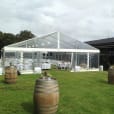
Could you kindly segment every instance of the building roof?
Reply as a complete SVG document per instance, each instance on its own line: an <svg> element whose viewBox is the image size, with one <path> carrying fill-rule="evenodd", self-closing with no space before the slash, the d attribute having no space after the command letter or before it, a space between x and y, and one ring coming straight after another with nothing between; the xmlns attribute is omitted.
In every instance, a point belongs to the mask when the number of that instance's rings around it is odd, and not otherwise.
<svg viewBox="0 0 114 114"><path fill-rule="evenodd" d="M104 39L96 40L85 42L91 45L96 47L97 48L114 48L114 38L108 38Z"/></svg>
<svg viewBox="0 0 114 114"><path fill-rule="evenodd" d="M104 39L96 40L86 42L86 43L91 44L105 44L114 42L114 38L108 38Z"/></svg>

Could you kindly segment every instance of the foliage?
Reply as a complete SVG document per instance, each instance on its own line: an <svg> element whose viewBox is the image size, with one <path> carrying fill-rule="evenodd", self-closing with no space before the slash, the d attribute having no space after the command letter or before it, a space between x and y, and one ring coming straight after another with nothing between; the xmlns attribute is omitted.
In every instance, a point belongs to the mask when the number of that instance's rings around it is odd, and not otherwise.
<svg viewBox="0 0 114 114"><path fill-rule="evenodd" d="M59 106L57 114L113 114L114 112L114 85L109 85L107 82L107 72L82 72L76 73L65 71L54 70L50 71L47 72L49 73L58 80L59 84L60 92L60 99ZM16 84L12 84L10 85L3 83L3 78L1 75L0 80L0 114L32 114L33 110L33 94L35 82L35 80L41 75L33 74L29 75L22 75L18 77L18 80Z"/></svg>
<svg viewBox="0 0 114 114"><path fill-rule="evenodd" d="M21 41L29 39L36 36L33 34L31 33L33 32L26 30L22 30L24 31L20 31L20 33L15 35L11 33L4 33L0 31L0 50L5 46L7 45Z"/></svg>
<svg viewBox="0 0 114 114"><path fill-rule="evenodd" d="M35 37L35 35L30 32L32 31L25 30L24 31L20 31L20 33L16 35L18 41L20 41L27 40L27 39Z"/></svg>

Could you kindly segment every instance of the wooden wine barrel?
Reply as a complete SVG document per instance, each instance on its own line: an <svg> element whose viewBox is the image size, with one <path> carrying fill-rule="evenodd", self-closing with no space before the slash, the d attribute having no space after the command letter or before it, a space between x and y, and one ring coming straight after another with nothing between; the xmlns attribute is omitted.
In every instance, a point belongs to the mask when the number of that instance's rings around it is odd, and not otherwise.
<svg viewBox="0 0 114 114"><path fill-rule="evenodd" d="M43 78L45 77L41 78L37 80L36 81L34 92L34 99L33 97L34 101L34 114L55 114L57 110L58 106L59 98L59 92L58 83L56 79L48 78Z"/></svg>
<svg viewBox="0 0 114 114"><path fill-rule="evenodd" d="M4 79L5 77L5 82L11 84L11 83L15 83L17 79L17 70L15 66L9 66L5 68L5 75Z"/></svg>
<svg viewBox="0 0 114 114"><path fill-rule="evenodd" d="M108 83L110 84L114 84L114 66L111 66L108 71Z"/></svg>

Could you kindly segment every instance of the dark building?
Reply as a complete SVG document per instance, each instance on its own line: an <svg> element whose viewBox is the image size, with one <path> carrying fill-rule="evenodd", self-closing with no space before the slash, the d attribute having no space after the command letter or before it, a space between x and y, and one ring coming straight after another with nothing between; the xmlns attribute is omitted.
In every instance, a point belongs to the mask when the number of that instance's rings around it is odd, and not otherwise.
<svg viewBox="0 0 114 114"><path fill-rule="evenodd" d="M105 38L107 39L103 39L91 41L85 42L95 47L96 48L100 49L100 65L103 65L104 66L104 70L107 70L108 69L110 65L114 65L114 38Z"/></svg>

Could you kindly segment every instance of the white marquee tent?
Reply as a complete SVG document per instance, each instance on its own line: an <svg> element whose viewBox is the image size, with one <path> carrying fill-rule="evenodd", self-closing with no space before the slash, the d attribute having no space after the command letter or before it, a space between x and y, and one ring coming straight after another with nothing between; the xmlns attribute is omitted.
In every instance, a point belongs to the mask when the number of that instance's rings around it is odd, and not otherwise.
<svg viewBox="0 0 114 114"><path fill-rule="evenodd" d="M8 63L11 63L15 65L18 69L20 72L25 73L34 72L36 68L49 69L50 69L53 64L59 68L66 68L73 71L94 71L98 70L99 66L99 55L100 51L97 49L85 43L79 41L74 38L72 38L59 32L55 32L44 36L31 38L31 39L16 43L6 46L2 49L3 54L2 59L3 63L2 64L3 68L4 68L10 64ZM47 63L48 67L44 68L42 68L44 64L46 65Z"/></svg>

